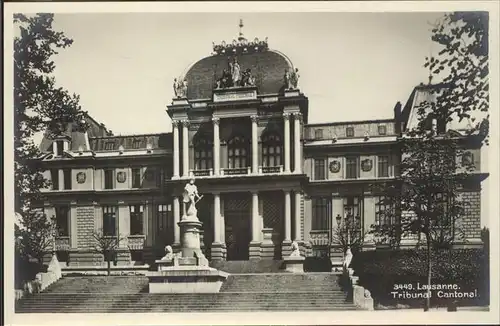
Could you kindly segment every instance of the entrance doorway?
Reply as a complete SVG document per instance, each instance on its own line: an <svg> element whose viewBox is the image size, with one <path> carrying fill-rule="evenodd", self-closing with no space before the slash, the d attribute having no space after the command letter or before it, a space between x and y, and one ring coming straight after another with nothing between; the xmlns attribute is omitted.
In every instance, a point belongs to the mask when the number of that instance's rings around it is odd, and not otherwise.
<svg viewBox="0 0 500 326"><path fill-rule="evenodd" d="M230 198L226 198L224 208L225 230L225 234L227 253L227 260L249 260L249 244L251 240L251 229L250 218L251 214L250 199L245 196L235 196Z"/></svg>

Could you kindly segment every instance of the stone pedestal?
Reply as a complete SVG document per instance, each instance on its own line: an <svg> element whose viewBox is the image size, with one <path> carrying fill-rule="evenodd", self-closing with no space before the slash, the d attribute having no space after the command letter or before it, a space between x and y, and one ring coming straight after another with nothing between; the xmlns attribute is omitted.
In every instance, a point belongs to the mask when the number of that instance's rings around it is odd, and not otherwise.
<svg viewBox="0 0 500 326"><path fill-rule="evenodd" d="M304 273L303 264L304 266L305 257L300 256L296 256L294 257L290 256L284 258L285 270L285 271L293 273Z"/></svg>
<svg viewBox="0 0 500 326"><path fill-rule="evenodd" d="M200 232L202 229L202 224L197 217L197 210L192 204L187 213L178 224L180 229L181 240L179 253L173 256L172 260L162 260L156 261L158 267L158 271L149 273L149 293L214 293L219 292L223 282L227 279L228 274L208 266L208 261L201 250L200 241Z"/></svg>

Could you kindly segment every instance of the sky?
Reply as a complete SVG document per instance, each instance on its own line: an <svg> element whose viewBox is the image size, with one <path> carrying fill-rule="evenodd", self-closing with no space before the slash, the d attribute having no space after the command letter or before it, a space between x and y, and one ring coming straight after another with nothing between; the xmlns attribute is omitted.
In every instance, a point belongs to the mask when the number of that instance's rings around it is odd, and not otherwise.
<svg viewBox="0 0 500 326"><path fill-rule="evenodd" d="M212 52L212 42L231 41L238 36L240 18L244 21L243 33L249 40L268 37L269 47L286 54L300 71L299 88L309 99L309 123L391 118L396 101L406 102L414 86L427 81L428 71L423 66L425 57L436 51L437 47L429 38L432 25L443 13L357 13L313 12L307 13L98 13L56 14L53 26L74 40L72 46L62 50L55 58L56 67L55 76L58 84L81 96L81 107L117 134L169 132L171 128L166 109L173 96L172 85L173 79L184 74L189 66Z"/></svg>

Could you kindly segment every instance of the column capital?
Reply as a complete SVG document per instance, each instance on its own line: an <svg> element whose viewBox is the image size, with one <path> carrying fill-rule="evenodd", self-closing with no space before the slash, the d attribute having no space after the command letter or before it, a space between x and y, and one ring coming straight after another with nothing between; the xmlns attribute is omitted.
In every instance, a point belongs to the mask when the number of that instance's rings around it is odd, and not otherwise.
<svg viewBox="0 0 500 326"><path fill-rule="evenodd" d="M190 125L190 121L186 119L187 120L182 120L181 122L183 126L188 127Z"/></svg>
<svg viewBox="0 0 500 326"><path fill-rule="evenodd" d="M291 113L286 112L282 114L284 115L283 116L284 120L289 120L291 115Z"/></svg>
<svg viewBox="0 0 500 326"><path fill-rule="evenodd" d="M220 123L220 118L218 117L212 117L212 119L211 119L213 124L215 125L219 125Z"/></svg>
<svg viewBox="0 0 500 326"><path fill-rule="evenodd" d="M300 121L302 120L302 113L298 112L294 112L296 113L293 113L294 119Z"/></svg>
<svg viewBox="0 0 500 326"><path fill-rule="evenodd" d="M258 122L259 118L259 116L257 115L251 115L250 117L252 122Z"/></svg>
<svg viewBox="0 0 500 326"><path fill-rule="evenodd" d="M253 195L259 195L259 191L257 190L252 190L249 192Z"/></svg>
<svg viewBox="0 0 500 326"><path fill-rule="evenodd" d="M180 125L181 122L178 120L172 120L172 125L175 129L176 128Z"/></svg>

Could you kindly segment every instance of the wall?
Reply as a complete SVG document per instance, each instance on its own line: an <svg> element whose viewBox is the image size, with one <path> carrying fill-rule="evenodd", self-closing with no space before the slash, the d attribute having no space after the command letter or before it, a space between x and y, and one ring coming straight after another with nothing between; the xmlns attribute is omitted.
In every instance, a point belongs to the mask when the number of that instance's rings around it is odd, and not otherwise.
<svg viewBox="0 0 500 326"><path fill-rule="evenodd" d="M385 121L379 122L375 122L357 123L351 123L328 125L306 125L304 132L304 138L309 140L316 139L333 139L334 135L338 138L346 138L346 128L350 127L354 128L354 137L364 137L365 133L371 136L379 136L378 130L378 126L382 125L386 127L386 135L395 135L395 122L387 122ZM317 130L322 130L322 138L316 138L315 136Z"/></svg>
<svg viewBox="0 0 500 326"><path fill-rule="evenodd" d="M94 210L94 206L88 205L90 206L77 206L76 209L77 236L77 247L80 249L91 249L92 245L93 233L95 231Z"/></svg>
<svg viewBox="0 0 500 326"><path fill-rule="evenodd" d="M75 190L90 190L94 189L94 169L92 168L84 168L80 169L72 169L71 173L72 181L72 189Z"/></svg>

